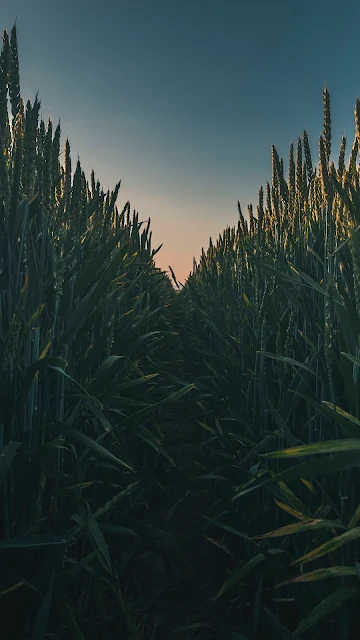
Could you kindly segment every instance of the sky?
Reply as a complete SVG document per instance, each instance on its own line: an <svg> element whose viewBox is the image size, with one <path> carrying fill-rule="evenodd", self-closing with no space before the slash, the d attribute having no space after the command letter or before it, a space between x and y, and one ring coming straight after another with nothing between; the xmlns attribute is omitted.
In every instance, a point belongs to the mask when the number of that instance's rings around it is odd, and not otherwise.
<svg viewBox="0 0 360 640"><path fill-rule="evenodd" d="M360 1L351 0L341 3L329 0L87 0L0 0L0 30L11 29L16 19L19 49L21 93L24 100L34 98L38 90L42 105L41 114L46 122L50 116L56 125L60 118L63 147L68 136L74 167L78 156L89 180L92 168L106 191L122 179L117 204L120 211L128 199L139 214L139 220L151 219L154 249L163 243L156 264L165 271L171 265L179 282L185 282L202 248L207 249L210 237L216 240L226 227L238 224L237 200L245 214L250 201L256 210L259 187L271 179L271 144L275 145L287 168L290 143L307 131L315 163L318 158L318 139L322 129L322 92L326 84L331 96L334 161L337 157L342 133L346 135L350 147L354 137L354 104L360 94L359 51Z"/></svg>

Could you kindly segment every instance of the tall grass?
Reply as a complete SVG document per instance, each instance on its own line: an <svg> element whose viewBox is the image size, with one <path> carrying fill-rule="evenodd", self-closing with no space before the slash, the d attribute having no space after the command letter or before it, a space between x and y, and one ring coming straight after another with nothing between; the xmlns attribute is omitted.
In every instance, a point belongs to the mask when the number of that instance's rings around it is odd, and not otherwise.
<svg viewBox="0 0 360 640"><path fill-rule="evenodd" d="M227 602L226 618L250 638L268 635L268 625L274 628L274 637L350 638L357 623L358 592L359 488L359 328L359 247L360 199L358 154L360 138L360 103L357 99L355 110L356 134L345 166L346 138L342 138L337 168L330 160L332 144L329 92L324 90L324 128L319 140L319 166L313 166L307 132L290 150L288 177L284 173L284 162L272 147L272 182L260 190L256 218L250 205L248 222L239 207L238 227L228 228L201 256L180 296L181 310L178 321L183 353L200 389L198 423L204 431L201 465L213 492L213 510L204 527L204 534L223 551L224 581L215 598ZM224 486L229 488L224 500Z"/></svg>
<svg viewBox="0 0 360 640"><path fill-rule="evenodd" d="M140 637L138 628L147 624L143 609L135 623L125 600L142 592L135 574L150 541L157 559L160 553L160 540L167 535L146 525L151 516L148 503L157 486L157 473L174 464L163 447L158 419L162 406L192 389L167 377L166 371L166 346L174 340L168 313L174 294L168 278L155 266L149 221L142 223L128 201L121 212L116 205L120 184L105 194L92 172L90 185L78 160L73 171L69 144L66 140L63 165L60 161L60 126L39 120L40 103L37 97L25 106L20 95L16 27L9 36L5 30L0 60L0 466L1 497L0 520L0 604L2 623L11 638L45 638L51 631L59 637L108 637L114 624L118 633L131 629L131 637ZM148 469L155 470L150 479Z"/></svg>

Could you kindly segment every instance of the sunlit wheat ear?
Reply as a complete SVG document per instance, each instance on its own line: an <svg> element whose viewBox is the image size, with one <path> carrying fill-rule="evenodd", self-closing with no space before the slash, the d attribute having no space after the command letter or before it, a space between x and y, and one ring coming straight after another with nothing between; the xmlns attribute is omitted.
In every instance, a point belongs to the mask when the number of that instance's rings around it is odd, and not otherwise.
<svg viewBox="0 0 360 640"><path fill-rule="evenodd" d="M241 209L240 203L238 200L238 205L239 221L242 232L245 233L245 221L244 216Z"/></svg>
<svg viewBox="0 0 360 640"><path fill-rule="evenodd" d="M292 141L290 145L289 158L289 171L288 169L289 175L288 181L289 187L289 194L291 202L293 203L295 194L295 173L294 150L294 145Z"/></svg>
<svg viewBox="0 0 360 640"><path fill-rule="evenodd" d="M338 165L338 174L340 179L342 178L345 168L345 160L346 142L346 138L343 134L341 141L339 156Z"/></svg>
<svg viewBox="0 0 360 640"><path fill-rule="evenodd" d="M318 213L318 218L321 219L323 215L322 213L323 203L323 198L322 181L320 175L318 175L315 184L315 200L316 206Z"/></svg>
<svg viewBox="0 0 360 640"><path fill-rule="evenodd" d="M259 190L258 203L257 214L258 212L258 234L260 234L262 229L264 213L264 191L262 185Z"/></svg>
<svg viewBox="0 0 360 640"><path fill-rule="evenodd" d="M303 164L302 179L302 196L304 206L307 200L307 189L308 191L307 174L306 163L304 160Z"/></svg>
<svg viewBox="0 0 360 640"><path fill-rule="evenodd" d="M271 148L272 154L272 185L277 192L280 188L281 180L281 166L278 154L274 145L273 144Z"/></svg>
<svg viewBox="0 0 360 640"><path fill-rule="evenodd" d="M359 142L357 137L355 136L349 159L349 164L348 169L350 178L354 176L354 172L356 167L356 161L359 149Z"/></svg>
<svg viewBox="0 0 360 640"><path fill-rule="evenodd" d="M248 207L249 222L250 228L250 233L252 233L254 229L254 221L253 208L252 204L249 204Z"/></svg>
<svg viewBox="0 0 360 640"><path fill-rule="evenodd" d="M280 194L284 204L286 205L288 204L289 196L289 188L284 176L284 165L283 160L281 157L279 164L279 180Z"/></svg>
<svg viewBox="0 0 360 640"><path fill-rule="evenodd" d="M357 138L359 149L360 147L360 100L358 97L355 104L354 114L355 116L355 134Z"/></svg>
<svg viewBox="0 0 360 640"><path fill-rule="evenodd" d="M302 189L302 143L300 138L298 138L296 154L296 191L299 198L300 199L301 199Z"/></svg>
<svg viewBox="0 0 360 640"><path fill-rule="evenodd" d="M325 155L327 165L329 162L331 151L331 123L330 100L330 96L327 88L324 88L323 95L324 120L323 132L324 146Z"/></svg>
<svg viewBox="0 0 360 640"><path fill-rule="evenodd" d="M329 184L329 178L326 153L325 144L323 136L320 136L319 143L319 159L321 182L322 192L325 203L328 201L330 191Z"/></svg>
<svg viewBox="0 0 360 640"><path fill-rule="evenodd" d="M96 188L95 177L94 170L92 170L91 173L91 185L92 197L94 198L96 194Z"/></svg>
<svg viewBox="0 0 360 640"><path fill-rule="evenodd" d="M312 179L313 175L313 167L310 148L307 131L305 129L303 132L303 143L305 159L307 172L307 177L309 184Z"/></svg>
<svg viewBox="0 0 360 640"><path fill-rule="evenodd" d="M267 181L266 185L265 204L266 229L267 228L268 228L271 223L272 215L272 209L271 194L270 185Z"/></svg>

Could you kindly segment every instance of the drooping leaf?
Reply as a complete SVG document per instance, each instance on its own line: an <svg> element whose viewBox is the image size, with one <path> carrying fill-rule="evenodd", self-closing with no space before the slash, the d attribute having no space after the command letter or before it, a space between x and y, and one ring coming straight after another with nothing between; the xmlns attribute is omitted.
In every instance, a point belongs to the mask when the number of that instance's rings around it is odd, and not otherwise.
<svg viewBox="0 0 360 640"><path fill-rule="evenodd" d="M301 564L315 560L327 554L335 551L343 546L360 538L360 527L356 527L340 535L333 538L327 542L314 549L300 558L291 563L293 565Z"/></svg>
<svg viewBox="0 0 360 640"><path fill-rule="evenodd" d="M316 582L321 580L325 580L333 578L339 578L349 576L356 576L358 575L357 571L355 567L341 566L335 566L322 569L318 569L311 572L305 573L298 576L289 580L283 581L277 584L273 587L274 589L279 588L283 586L292 584L297 583Z"/></svg>
<svg viewBox="0 0 360 640"><path fill-rule="evenodd" d="M102 459L109 462L119 469L125 468L130 471L134 471L134 469L126 463L119 459L104 447L83 433L70 426L67 424L60 421L52 420L50 426L56 427L62 434L67 436L71 440L83 445L87 448L91 450Z"/></svg>
<svg viewBox="0 0 360 640"><path fill-rule="evenodd" d="M304 618L296 629L295 634L299 635L316 624L321 620L325 618L329 619L339 606L357 594L357 589L341 586L323 600L311 612L311 613Z"/></svg>
<svg viewBox="0 0 360 640"><path fill-rule="evenodd" d="M296 534L305 531L321 529L347 529L347 526L335 521L330 521L318 519L316 520L311 520L299 522L284 526L280 528L262 535L253 537L253 539L263 539L272 538Z"/></svg>

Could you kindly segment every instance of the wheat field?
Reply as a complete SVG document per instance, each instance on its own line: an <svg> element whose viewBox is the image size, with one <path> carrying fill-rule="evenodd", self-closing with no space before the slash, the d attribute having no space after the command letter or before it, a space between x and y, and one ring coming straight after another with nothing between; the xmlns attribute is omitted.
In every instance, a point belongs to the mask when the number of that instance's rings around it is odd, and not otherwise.
<svg viewBox="0 0 360 640"><path fill-rule="evenodd" d="M287 168L273 145L271 180L260 189L256 213L250 204L246 218L240 208L237 227L228 228L201 255L184 286L156 267L150 219L144 224L128 201L120 212L117 206L120 184L105 193L93 172L88 180L79 162L72 164L70 142L61 140L61 126L40 119L40 100L22 102L20 85L16 27L3 33L0 63L0 615L3 639L245 640L315 638L350 640L358 637L360 508L360 400L358 375L360 364L360 100L355 101L355 140L341 139L338 160L334 164L329 91L323 91L324 123L315 164L306 131L290 148Z"/></svg>

